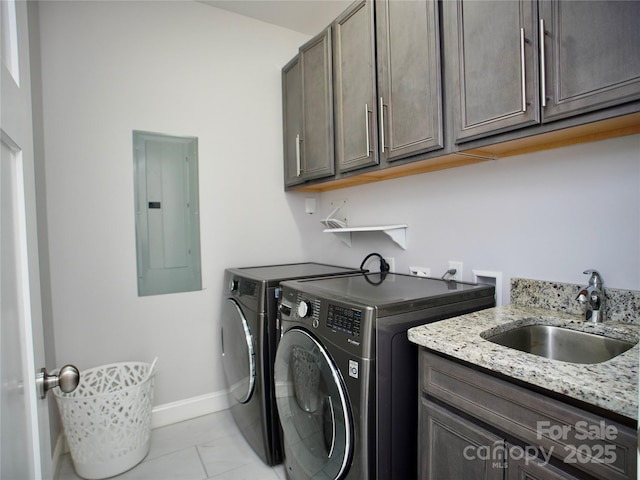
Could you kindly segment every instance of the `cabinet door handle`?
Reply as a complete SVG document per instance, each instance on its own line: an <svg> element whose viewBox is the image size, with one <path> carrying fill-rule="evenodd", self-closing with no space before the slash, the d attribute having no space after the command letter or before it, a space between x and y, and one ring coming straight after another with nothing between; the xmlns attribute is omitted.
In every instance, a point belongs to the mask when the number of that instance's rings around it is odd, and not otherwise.
<svg viewBox="0 0 640 480"><path fill-rule="evenodd" d="M523 27L520 31L521 69L522 87L522 112L526 112L526 90L525 67L525 32Z"/></svg>
<svg viewBox="0 0 640 480"><path fill-rule="evenodd" d="M383 153L385 152L385 135L384 114L384 110L383 97L379 97L380 125L381 147L382 154Z"/></svg>
<svg viewBox="0 0 640 480"><path fill-rule="evenodd" d="M300 138L300 134L296 134L296 176L300 177L301 173L301 153Z"/></svg>
<svg viewBox="0 0 640 480"><path fill-rule="evenodd" d="M366 145L366 156L369 157L370 155L370 149L369 128L369 115L368 104L365 104L365 123Z"/></svg>
<svg viewBox="0 0 640 480"><path fill-rule="evenodd" d="M545 49L545 40L544 19L540 18L540 31L539 35L540 39L539 41L540 45L539 47L540 53L541 83L541 97L542 107L546 107L546 72Z"/></svg>

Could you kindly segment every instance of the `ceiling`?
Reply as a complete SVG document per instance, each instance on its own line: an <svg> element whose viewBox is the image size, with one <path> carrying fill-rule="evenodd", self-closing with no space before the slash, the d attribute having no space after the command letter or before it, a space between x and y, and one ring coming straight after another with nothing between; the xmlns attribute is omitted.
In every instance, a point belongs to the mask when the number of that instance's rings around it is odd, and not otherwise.
<svg viewBox="0 0 640 480"><path fill-rule="evenodd" d="M352 0L201 0L201 2L209 5L279 26L310 35L314 35L320 32L345 10L352 2Z"/></svg>

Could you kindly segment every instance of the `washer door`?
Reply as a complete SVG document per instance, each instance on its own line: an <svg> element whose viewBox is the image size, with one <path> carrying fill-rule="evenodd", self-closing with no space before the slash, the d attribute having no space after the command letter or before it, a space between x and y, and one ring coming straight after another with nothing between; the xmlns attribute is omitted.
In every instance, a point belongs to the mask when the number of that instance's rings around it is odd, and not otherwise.
<svg viewBox="0 0 640 480"><path fill-rule="evenodd" d="M299 467L300 471L295 473L294 478L338 479L347 473L353 449L353 422L342 377L324 346L320 344L316 338L305 330L293 327L285 333L280 341L276 356L274 377L276 401L284 436L285 460L294 471ZM295 458L289 462L290 456Z"/></svg>
<svg viewBox="0 0 640 480"><path fill-rule="evenodd" d="M246 319L239 305L235 300L228 298L224 304L221 325L223 369L232 395L240 403L248 402L254 390L255 382L256 368L252 334Z"/></svg>

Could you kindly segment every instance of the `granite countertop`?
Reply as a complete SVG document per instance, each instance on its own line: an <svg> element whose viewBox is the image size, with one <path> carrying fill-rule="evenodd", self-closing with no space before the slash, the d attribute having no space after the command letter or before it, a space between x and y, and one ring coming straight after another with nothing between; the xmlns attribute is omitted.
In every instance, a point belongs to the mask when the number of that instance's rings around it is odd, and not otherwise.
<svg viewBox="0 0 640 480"><path fill-rule="evenodd" d="M423 347L516 379L605 409L632 419L638 419L638 377L640 344L635 346L622 354L608 361L595 364L579 364L553 360L520 351L490 342L481 337L482 332L491 329L491 335L522 325L543 324L555 325L588 332L603 334L624 340L637 341L640 335L640 325L613 321L600 324L585 323L580 315L515 304L507 306L492 308L413 328L408 331L409 340Z"/></svg>

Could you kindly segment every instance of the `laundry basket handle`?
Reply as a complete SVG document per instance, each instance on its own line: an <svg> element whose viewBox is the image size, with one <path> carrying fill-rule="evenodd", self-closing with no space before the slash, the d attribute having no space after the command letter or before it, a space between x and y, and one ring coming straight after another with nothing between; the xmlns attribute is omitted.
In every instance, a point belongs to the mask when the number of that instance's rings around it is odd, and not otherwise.
<svg viewBox="0 0 640 480"><path fill-rule="evenodd" d="M153 375L155 371L155 367L158 359L158 357L155 357L155 358L153 361L143 382L145 382Z"/></svg>

